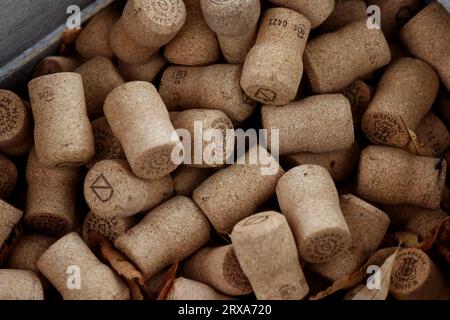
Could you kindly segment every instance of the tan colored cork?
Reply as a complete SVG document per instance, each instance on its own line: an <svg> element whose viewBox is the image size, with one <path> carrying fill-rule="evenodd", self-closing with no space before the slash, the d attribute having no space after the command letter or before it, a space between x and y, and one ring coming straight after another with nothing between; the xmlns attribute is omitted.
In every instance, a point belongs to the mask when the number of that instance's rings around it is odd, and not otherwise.
<svg viewBox="0 0 450 320"><path fill-rule="evenodd" d="M362 129L361 125L363 116L367 109L372 99L375 92L374 88L373 88L365 82L358 79L351 84L340 91L349 101L351 106L352 112L352 116L355 129L357 133L361 133Z"/></svg>
<svg viewBox="0 0 450 320"><path fill-rule="evenodd" d="M243 89L250 98L259 102L272 105L283 105L289 103L294 100L297 94L303 73L302 55L309 35L310 27L310 22L303 16L297 12L286 8L273 8L267 10L264 14L260 25L257 38L255 44L249 52L245 60L242 73L241 85Z"/></svg>
<svg viewBox="0 0 450 320"><path fill-rule="evenodd" d="M129 64L119 61L118 66L121 73L127 81L142 81L153 82L162 69L165 68L168 62L165 58L162 53L158 52L149 58L145 63L141 64Z"/></svg>
<svg viewBox="0 0 450 320"><path fill-rule="evenodd" d="M172 153L175 148L182 149L181 142L174 134L174 129L171 123L166 106L154 86L147 82L136 81L127 83L113 90L105 100L104 112L114 134L120 142L122 146L133 171L138 177L146 179L156 179L167 175L175 170L179 165L172 160Z"/></svg>
<svg viewBox="0 0 450 320"><path fill-rule="evenodd" d="M391 277L390 293L398 300L447 300L450 294L447 287L448 283L437 267L424 251L414 248L408 248L399 250L393 266Z"/></svg>
<svg viewBox="0 0 450 320"><path fill-rule="evenodd" d="M0 154L0 198L3 199L7 198L15 189L18 177L18 171L16 165L4 155Z"/></svg>
<svg viewBox="0 0 450 320"><path fill-rule="evenodd" d="M25 270L0 269L0 300L44 300L44 293L42 285L38 277L33 271Z"/></svg>
<svg viewBox="0 0 450 320"><path fill-rule="evenodd" d="M443 122L432 112L430 112L424 117L416 129L415 132L417 136L425 145L431 149L435 157L441 156L444 152L450 148L450 134L447 128Z"/></svg>
<svg viewBox="0 0 450 320"><path fill-rule="evenodd" d="M115 242L115 246L134 262L137 267L143 272L145 278L147 279L153 276L175 262L176 260L181 261L188 257L206 244L210 238L210 226L206 218L201 211L190 198L180 196L176 196L153 210L137 225L118 237Z"/></svg>
<svg viewBox="0 0 450 320"><path fill-rule="evenodd" d="M349 85L355 80L388 64L391 60L391 56L389 47L381 29L368 29L366 19L352 23L332 33L328 33L313 39L306 46L303 58L306 73L314 93L328 93L338 91Z"/></svg>
<svg viewBox="0 0 450 320"><path fill-rule="evenodd" d="M196 281L181 277L175 279L171 288L165 300L198 300L203 301L207 300L211 301L220 300L231 300L232 298L221 294L217 292L212 288L205 284Z"/></svg>
<svg viewBox="0 0 450 320"><path fill-rule="evenodd" d="M363 117L362 124L362 128L367 137L375 144L379 144L400 147L404 147L410 140L409 129L414 131L425 116L430 110L439 90L439 80L433 69L425 63L419 60L411 58L399 58L390 65L379 82L376 93Z"/></svg>
<svg viewBox="0 0 450 320"><path fill-rule="evenodd" d="M62 296L64 300L128 300L130 296L129 289L115 273L107 266L99 261L77 233L71 233L56 241L41 257L37 263L38 268L59 292ZM80 288L76 289L77 282L76 279L80 275Z"/></svg>
<svg viewBox="0 0 450 320"><path fill-rule="evenodd" d="M76 48L83 58L87 60L91 59L97 56L103 56L112 59L114 55L109 43L109 35L113 27L119 18L119 14L111 7L107 7L94 16L90 22L86 26L76 40Z"/></svg>
<svg viewBox="0 0 450 320"><path fill-rule="evenodd" d="M193 200L203 211L216 230L220 233L225 234L230 234L235 224L248 216L254 214L261 205L274 195L277 182L284 172L274 157L266 151L264 147L258 145L245 154L233 165L219 171L210 177L197 188L193 194ZM271 168L270 172L264 172L264 168ZM255 154L259 154L257 161L253 158Z"/></svg>
<svg viewBox="0 0 450 320"><path fill-rule="evenodd" d="M26 225L34 230L47 234L55 236L61 236L73 229L75 222L75 215L76 197L81 177L79 168L48 168L38 161L34 147L28 158L26 173L26 177L28 185L26 205L24 220Z"/></svg>
<svg viewBox="0 0 450 320"><path fill-rule="evenodd" d="M0 249L7 239L8 239L16 224L18 224L23 215L22 211L12 206L6 202L0 199Z"/></svg>
<svg viewBox="0 0 450 320"><path fill-rule="evenodd" d="M166 69L162 77L159 89L162 98L170 111L189 109L213 109L225 112L230 118L234 124L242 122L251 116L255 108L257 102L251 100L242 90L240 86L242 68L240 65L220 64L203 67L190 67L172 66Z"/></svg>
<svg viewBox="0 0 450 320"><path fill-rule="evenodd" d="M450 57L450 13L445 10L439 3L434 2L426 7L410 20L402 29L400 33L400 38L402 42L413 56L426 62L432 66L437 71L444 86L450 91L450 69L449 65Z"/></svg>
<svg viewBox="0 0 450 320"><path fill-rule="evenodd" d="M164 54L168 61L174 64L181 65L194 66L209 65L218 61L220 54L219 44L215 33L210 29L205 20L201 11L200 0L184 0L187 12L186 22L183 27L178 33L175 38L166 45L164 50Z"/></svg>
<svg viewBox="0 0 450 320"><path fill-rule="evenodd" d="M303 152L308 152L321 153L346 149L350 148L354 144L355 140L351 108L349 100L340 94L328 94L324 95L311 96L302 100L281 107L275 106L264 106L261 111L263 128L267 130L266 134L269 147L278 137L279 133L279 149L280 155L285 155ZM280 132L276 132L277 128Z"/></svg>
<svg viewBox="0 0 450 320"><path fill-rule="evenodd" d="M322 32L332 32L337 30L353 22L361 20L367 18L367 6L365 2L361 0L337 0L333 10L329 17L320 25L319 30Z"/></svg>
<svg viewBox="0 0 450 320"><path fill-rule="evenodd" d="M338 193L331 177L327 170L323 167L315 165L302 165L288 171L279 181L276 190L278 200L281 210L286 217L296 239L299 253L302 259L311 263L328 263L351 246L351 234L340 207Z"/></svg>
<svg viewBox="0 0 450 320"><path fill-rule="evenodd" d="M406 204L418 206L431 209L437 209L441 200L445 183L447 162L442 159L414 156L403 150L395 148L378 146L370 146L362 151L359 166L357 192L361 197L367 200L390 205L397 205Z"/></svg>
<svg viewBox="0 0 450 320"><path fill-rule="evenodd" d="M206 247L200 250L183 263L183 276L207 284L219 292L232 296L238 296L250 294L253 290L246 276L243 272L239 264L232 245L217 247Z"/></svg>
<svg viewBox="0 0 450 320"><path fill-rule="evenodd" d="M311 269L330 280L335 281L353 273L363 265L367 260L379 247L385 235L390 223L388 215L384 212L364 201L350 194L340 196L340 201L341 209L350 230L352 239L351 245L349 248L329 262L321 264L314 264L310 266Z"/></svg>
<svg viewBox="0 0 450 320"><path fill-rule="evenodd" d="M36 78L42 76L50 74L65 72L72 72L81 65L81 61L75 57L50 56L43 59L34 67L33 71L32 78Z"/></svg>
<svg viewBox="0 0 450 320"><path fill-rule="evenodd" d="M261 12L260 0L242 0L238 1L234 0L223 1L207 0L200 0L201 8L206 22L209 26L217 35L222 52L228 63L242 64L255 41L256 37L258 20Z"/></svg>
<svg viewBox="0 0 450 320"><path fill-rule="evenodd" d="M231 238L238 261L249 280L256 296L258 300L301 300L306 296L309 290L299 259L295 240L285 217L280 213L273 211L259 213L244 219L235 226L231 235Z"/></svg>
<svg viewBox="0 0 450 320"><path fill-rule="evenodd" d="M174 182L175 194L190 197L195 189L201 184L213 173L212 169L198 168L191 167L182 165L172 174Z"/></svg>
<svg viewBox="0 0 450 320"><path fill-rule="evenodd" d="M96 57L86 62L74 71L82 76L86 101L86 105L89 118L94 119L103 115L103 106L106 98L111 91L117 87L125 83L125 81L110 59L103 57Z"/></svg>
<svg viewBox="0 0 450 320"><path fill-rule="evenodd" d="M173 196L174 190L173 180L170 175L154 180L146 180L135 176L132 171L126 160L120 159L106 160L96 163L87 174L84 183L84 196L87 203L93 212L102 218L115 217L120 217L122 218L134 215L140 212L147 211L162 203Z"/></svg>

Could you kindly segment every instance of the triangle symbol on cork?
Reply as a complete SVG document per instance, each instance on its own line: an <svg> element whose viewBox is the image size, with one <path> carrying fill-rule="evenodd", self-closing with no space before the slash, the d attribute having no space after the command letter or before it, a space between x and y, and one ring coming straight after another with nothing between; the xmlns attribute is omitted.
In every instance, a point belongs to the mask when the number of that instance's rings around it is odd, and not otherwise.
<svg viewBox="0 0 450 320"><path fill-rule="evenodd" d="M100 201L105 202L109 201L112 197L114 191L111 185L103 174L100 174L94 182L90 187L90 188L96 196Z"/></svg>

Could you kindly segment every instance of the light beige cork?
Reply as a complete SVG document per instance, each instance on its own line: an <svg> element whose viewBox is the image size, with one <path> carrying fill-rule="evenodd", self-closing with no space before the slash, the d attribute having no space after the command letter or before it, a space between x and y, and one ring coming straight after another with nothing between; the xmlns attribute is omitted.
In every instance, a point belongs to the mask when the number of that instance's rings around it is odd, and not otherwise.
<svg viewBox="0 0 450 320"><path fill-rule="evenodd" d="M372 99L375 92L374 88L373 88L365 82L358 79L351 84L340 91L349 101L351 106L352 111L352 115L355 131L359 134L362 130L361 124L363 116L367 109Z"/></svg>
<svg viewBox="0 0 450 320"><path fill-rule="evenodd" d="M188 197L192 196L194 190L201 184L213 173L212 169L204 168L196 168L182 165L172 175L173 177L175 193L178 195L186 196Z"/></svg>
<svg viewBox="0 0 450 320"><path fill-rule="evenodd" d="M80 66L82 62L76 57L52 56L50 56L43 59L34 67L33 71L32 78L36 78L42 76L50 74L65 72L73 72L76 68Z"/></svg>
<svg viewBox="0 0 450 320"><path fill-rule="evenodd" d="M350 23L363 19L367 18L367 6L365 2L361 0L339 0L335 2L334 8L332 12L328 18L320 25L319 30L322 32L332 32L337 30L345 26Z"/></svg>
<svg viewBox="0 0 450 320"><path fill-rule="evenodd" d="M264 106L261 111L263 128L266 129L267 144L270 146L279 139L279 151L280 155L285 155L303 152L308 152L321 153L346 149L350 148L354 144L355 139L351 108L349 100L340 94L327 94L323 95L310 96L304 99L281 107L277 106Z"/></svg>
<svg viewBox="0 0 450 320"><path fill-rule="evenodd" d="M190 67L172 66L166 69L162 77L159 91L169 111L174 111L188 109L213 109L225 112L235 124L240 123L249 118L255 109L256 102L251 100L243 91L240 86L240 82L242 69L241 65L223 64L217 64L204 67Z"/></svg>
<svg viewBox="0 0 450 320"><path fill-rule="evenodd" d="M147 211L162 203L173 196L174 190L173 180L170 174L159 179L151 180L142 179L134 175L126 160L120 159L115 160L106 160L96 163L87 174L84 183L84 196L87 203L93 212L102 218L115 217L120 217L122 218L134 215L140 212Z"/></svg>
<svg viewBox="0 0 450 320"><path fill-rule="evenodd" d="M15 189L18 177L18 171L16 165L4 155L0 154L0 198L3 199L7 198Z"/></svg>
<svg viewBox="0 0 450 320"><path fill-rule="evenodd" d="M129 64L119 61L118 66L120 71L124 78L128 81L142 81L153 82L162 69L166 67L168 63L166 59L162 53L158 52L150 57L147 61L141 64Z"/></svg>
<svg viewBox="0 0 450 320"><path fill-rule="evenodd" d="M198 300L203 301L210 300L208 301L223 300L231 300L232 298L219 293L209 286L200 282L181 277L175 279L173 284L165 300L176 300Z"/></svg>
<svg viewBox="0 0 450 320"><path fill-rule="evenodd" d="M350 231L352 239L351 246L342 253L327 263L310 265L311 269L329 280L335 281L352 274L366 262L379 247L385 235L390 223L390 219L386 213L366 202L350 194L340 196L340 201L341 209Z"/></svg>
<svg viewBox="0 0 450 320"><path fill-rule="evenodd" d="M238 296L250 294L253 290L246 276L243 272L239 264L232 245L217 247L206 247L200 250L184 262L182 270L183 276L206 284L218 291L224 294L232 296Z"/></svg>
<svg viewBox="0 0 450 320"><path fill-rule="evenodd" d="M257 145L244 155L233 165L219 171L211 176L196 189L193 194L193 199L197 205L201 208L217 232L224 234L230 234L235 224L246 217L255 213L260 206L275 194L275 188L278 181L284 172L276 159L261 146ZM258 159L254 158L255 154L258 154ZM270 172L263 171L269 168Z"/></svg>
<svg viewBox="0 0 450 320"><path fill-rule="evenodd" d="M410 140L410 135L408 129L414 131L425 116L430 110L439 90L439 80L433 69L425 63L419 60L411 58L399 58L390 65L379 82L376 92L362 120L362 128L367 137L374 143L384 145L400 147L404 147Z"/></svg>
<svg viewBox="0 0 450 320"><path fill-rule="evenodd" d="M57 241L41 256L37 263L38 268L46 277L58 291L62 296L64 300L128 300L130 296L129 289L115 273L107 266L99 261L77 233L70 233Z"/></svg>
<svg viewBox="0 0 450 320"><path fill-rule="evenodd" d="M437 209L441 200L445 183L447 162L442 159L414 156L403 150L395 148L378 146L370 146L362 151L359 167L358 175L357 192L362 198L383 204L394 205L408 204L431 209Z"/></svg>
<svg viewBox="0 0 450 320"><path fill-rule="evenodd" d="M248 278L258 300L301 300L307 295L309 288L302 270L294 237L290 229L286 218L280 213L273 211L259 213L251 216L241 221L234 227L231 238L237 258L244 272Z"/></svg>
<svg viewBox="0 0 450 320"><path fill-rule="evenodd" d="M303 73L303 68L302 57L309 34L310 28L310 22L303 16L297 12L290 9L282 8L273 8L265 11L259 29L255 44L249 52L245 60L242 73L241 86L248 96L254 100L265 104L276 105L283 105L292 102L295 98L298 92Z"/></svg>
<svg viewBox="0 0 450 320"><path fill-rule="evenodd" d="M44 300L44 293L42 285L38 277L33 271L25 270L4 269L0 269L0 300L20 300L24 301L31 300Z"/></svg>
<svg viewBox="0 0 450 320"><path fill-rule="evenodd" d="M400 38L402 42L408 50L413 56L426 62L432 66L438 73L442 82L448 91L450 91L450 68L449 64L450 58L450 13L438 3L434 2L422 10L407 23L402 29L400 33Z"/></svg>
<svg viewBox="0 0 450 320"><path fill-rule="evenodd" d="M112 59L114 55L109 43L109 35L113 27L119 18L119 14L111 7L107 7L94 16L90 22L86 26L76 40L76 49L84 59L88 60L98 56L106 57Z"/></svg>
<svg viewBox="0 0 450 320"><path fill-rule="evenodd" d="M450 134L447 128L443 122L432 112L430 112L424 117L416 129L415 132L420 141L421 141L428 147L432 150L434 156L437 157L441 156L444 152L450 148Z"/></svg>
<svg viewBox="0 0 450 320"><path fill-rule="evenodd" d="M311 263L327 263L347 250L351 244L351 234L340 207L339 198L335 185L328 171L323 167L315 165L303 165L292 169L282 176L277 185L276 192L281 210L286 217L296 240L300 257L304 260Z"/></svg>
<svg viewBox="0 0 450 320"><path fill-rule="evenodd" d="M210 226L206 218L201 211L189 197L177 196L158 207L152 211L137 225L118 237L115 241L115 246L127 256L142 272L145 278L148 279L175 262L176 260L181 261L188 257L206 244L210 238Z"/></svg>
<svg viewBox="0 0 450 320"><path fill-rule="evenodd" d="M75 222L75 214L76 198L81 178L81 173L79 169L75 168L48 168L39 163L34 147L29 156L27 164L26 175L28 186L24 222L28 227L41 233L57 236L61 236L73 229Z"/></svg>
<svg viewBox="0 0 450 320"><path fill-rule="evenodd" d="M391 56L389 47L381 29L368 29L366 19L352 23L332 33L328 33L313 39L306 46L303 58L304 66L313 92L318 93L328 93L338 91L349 85L355 80L388 64L391 60Z"/></svg>
<svg viewBox="0 0 450 320"><path fill-rule="evenodd" d="M22 217L23 213L22 211L12 206L6 202L0 199L0 249L4 243L9 237L14 228L19 222Z"/></svg>
<svg viewBox="0 0 450 320"><path fill-rule="evenodd" d="M106 98L111 91L117 87L125 83L125 81L110 59L103 57L95 57L77 68L74 72L80 74L82 78L86 101L87 112L90 119L94 119L103 115L103 106Z"/></svg>
<svg viewBox="0 0 450 320"><path fill-rule="evenodd" d="M104 112L114 134L120 142L133 172L139 177L145 179L155 179L166 176L175 170L179 165L173 161L172 154L176 148L182 150L180 139L174 133L174 128L170 121L169 115L166 106L154 86L147 82L136 81L127 83L113 90L105 100Z"/></svg>

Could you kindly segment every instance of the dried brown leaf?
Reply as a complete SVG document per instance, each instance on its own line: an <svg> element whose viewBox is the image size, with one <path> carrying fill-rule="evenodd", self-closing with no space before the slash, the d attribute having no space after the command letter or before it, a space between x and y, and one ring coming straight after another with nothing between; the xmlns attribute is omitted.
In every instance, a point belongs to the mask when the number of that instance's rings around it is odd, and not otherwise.
<svg viewBox="0 0 450 320"><path fill-rule="evenodd" d="M434 154L432 149L425 144L422 140L418 138L415 132L409 129L408 128L408 133L410 137L411 141L406 145L405 149L412 154L420 156L433 157L434 157ZM401 121L402 121L404 126L407 127L407 126L403 119L400 117Z"/></svg>
<svg viewBox="0 0 450 320"><path fill-rule="evenodd" d="M445 232L448 232L445 227L447 222L450 221L450 217L446 217L434 228L431 234L424 239L423 240L417 247L419 249L424 250L422 251L427 251L431 249L440 235L441 235Z"/></svg>
<svg viewBox="0 0 450 320"><path fill-rule="evenodd" d="M0 266L2 266L6 261L7 260L12 249L15 245L19 239L20 235L23 233L23 229L21 225L16 225L12 233L4 244L0 248Z"/></svg>
<svg viewBox="0 0 450 320"><path fill-rule="evenodd" d="M391 236L397 241L398 245L403 247L410 248L416 248L420 245L419 236L418 234L408 231L400 231L393 233Z"/></svg>
<svg viewBox="0 0 450 320"><path fill-rule="evenodd" d="M178 258L176 261L169 269L166 273L163 281L160 288L159 293L157 300L166 300L167 296L169 293L176 278L179 267L179 263Z"/></svg>

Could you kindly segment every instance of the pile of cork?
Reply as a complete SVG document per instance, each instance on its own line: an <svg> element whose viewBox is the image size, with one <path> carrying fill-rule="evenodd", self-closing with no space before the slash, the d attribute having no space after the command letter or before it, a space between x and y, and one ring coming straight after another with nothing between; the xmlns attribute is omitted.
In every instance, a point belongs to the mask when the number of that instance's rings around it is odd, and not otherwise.
<svg viewBox="0 0 450 320"><path fill-rule="evenodd" d="M447 162L450 152L450 13L436 1L428 4L420 0L314 0L131 0L118 2L96 14L60 56L47 57L37 65L25 96L0 89L0 198L0 278L0 299L120 300L133 298L130 282L101 253L105 242L141 274L146 283L140 286L146 298L157 296L173 300L244 299L307 299L360 270L378 249L396 249L388 283L389 299L448 299L450 295L450 193L446 186ZM265 132L240 154L202 157L214 142L206 139L190 150L197 141L198 122L205 133L208 129L233 132L255 129ZM235 136L224 135L222 143L228 151L237 149ZM394 240L407 236L418 242ZM181 164L174 160L174 153L182 156ZM189 138L180 136L179 131L190 133ZM354 286L365 286L365 278ZM340 293L352 293L351 286Z"/></svg>

